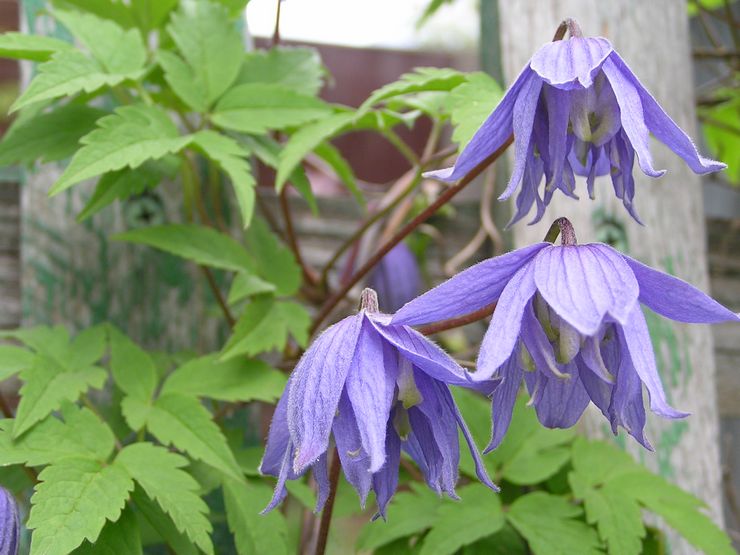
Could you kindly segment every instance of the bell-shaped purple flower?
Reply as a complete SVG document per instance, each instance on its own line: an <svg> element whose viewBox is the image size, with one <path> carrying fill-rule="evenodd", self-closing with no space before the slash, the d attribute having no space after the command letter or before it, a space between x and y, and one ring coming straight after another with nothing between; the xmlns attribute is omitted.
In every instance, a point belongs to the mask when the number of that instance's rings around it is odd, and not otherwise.
<svg viewBox="0 0 740 555"><path fill-rule="evenodd" d="M508 199L522 183L516 201L516 211L509 225L521 219L536 205L536 213L532 223L540 220L556 189L575 199L575 175L586 176L589 196L594 199L594 181L597 176L610 175L615 193L635 220L639 220L633 204L635 186L632 169L636 153L641 170L648 176L659 177L666 171L655 169L649 146L649 132L684 160L695 173L702 174L723 169L725 164L702 157L691 140L664 111L655 99L638 80L607 39L599 37L582 37L576 24L570 20L571 38L547 43L536 52L509 90L460 155L454 167L424 174L448 182L461 179L503 145L513 132L515 151L515 163L509 183L500 200ZM544 175L546 185L541 195L539 187Z"/></svg>
<svg viewBox="0 0 740 555"><path fill-rule="evenodd" d="M490 488L498 490L487 475L474 442L448 388L448 384L472 387L490 395L494 386L490 380L472 384L464 370L440 348L421 334L408 327L390 324L390 316L378 312L375 292L367 288L363 293L363 310L333 325L314 341L295 367L274 414L260 471L278 478L273 498L265 511L273 510L286 495L285 480L296 479L311 467L319 489L316 511L321 510L329 494L327 454L333 436L345 476L359 494L363 506L370 489L375 492L379 515L384 516L386 507L397 487L401 451L408 453L420 468L430 488L455 498L459 456L458 429L462 432L475 462L479 479Z"/></svg>
<svg viewBox="0 0 740 555"><path fill-rule="evenodd" d="M0 486L0 555L17 555L19 550L20 538L20 521L16 502L11 493Z"/></svg>
<svg viewBox="0 0 740 555"><path fill-rule="evenodd" d="M384 256L368 278L367 286L377 291L380 310L387 313L393 313L420 293L422 283L418 265L415 256L406 244L401 242L392 249Z"/></svg>
<svg viewBox="0 0 740 555"><path fill-rule="evenodd" d="M560 219L564 245L543 242L484 261L466 270L404 306L392 319L393 324L415 325L460 316L497 302L496 308L480 349L474 380L501 379L492 397L493 435L487 450L495 448L503 438L508 426L520 383L523 378L541 423L548 427L571 427L591 400L610 421L614 434L620 425L646 447L650 448L643 434L645 419L642 396L642 384L648 389L651 411L667 418L680 418L687 415L669 406L660 379L641 303L659 314L677 321L697 323L740 321L739 317L688 283L644 265L604 244L576 245L569 221Z"/></svg>

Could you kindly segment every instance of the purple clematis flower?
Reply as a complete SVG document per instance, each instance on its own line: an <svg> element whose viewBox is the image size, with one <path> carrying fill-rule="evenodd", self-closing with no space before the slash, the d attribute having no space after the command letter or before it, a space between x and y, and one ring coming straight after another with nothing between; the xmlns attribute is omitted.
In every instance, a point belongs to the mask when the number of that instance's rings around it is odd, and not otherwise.
<svg viewBox="0 0 740 555"><path fill-rule="evenodd" d="M463 369L441 349L421 334L408 327L390 324L390 316L378 312L376 293L365 288L361 311L333 325L314 341L295 367L274 414L260 471L278 478L273 498L265 512L277 506L286 495L285 481L299 477L311 467L318 486L317 512L321 510L329 494L327 455L332 434L345 476L359 494L363 506L370 489L375 492L379 515L384 517L386 508L397 487L401 450L405 451L419 466L430 488L455 498L459 456L458 428L462 431L474 460L479 480L497 492L486 472L474 442L448 388L448 384L473 387L489 395L495 386L492 381L470 382Z"/></svg>
<svg viewBox="0 0 740 555"><path fill-rule="evenodd" d="M502 379L492 398L493 435L487 450L495 448L503 438L508 427L519 386L523 377L541 423L547 427L571 427L591 400L610 421L614 434L621 425L645 447L651 448L643 434L645 419L641 385L648 389L651 411L666 418L680 418L688 415L669 406L660 379L641 303L661 315L680 322L709 323L740 320L738 316L686 282L651 268L601 243L577 245L570 222L561 217L559 223L564 244L538 243L477 264L407 304L394 315L392 324L414 325L460 316L497 302L491 323L481 345L473 380Z"/></svg>
<svg viewBox="0 0 740 555"><path fill-rule="evenodd" d="M415 256L406 244L401 242L392 249L384 256L368 278L368 286L377 292L381 310L388 313L393 313L420 293L422 282L417 262Z"/></svg>
<svg viewBox="0 0 740 555"><path fill-rule="evenodd" d="M17 555L19 550L20 536L20 522L17 505L13 496L5 488L0 487L0 555Z"/></svg>
<svg viewBox="0 0 740 555"><path fill-rule="evenodd" d="M648 176L659 177L666 171L654 167L649 145L650 132L683 159L695 173L702 174L723 169L725 164L702 157L691 140L664 111L655 99L638 80L607 39L599 37L582 37L576 23L569 19L571 38L547 43L536 52L509 90L460 155L454 167L424 174L449 183L465 176L503 145L513 133L515 146L515 164L508 186L499 199L508 199L521 184L511 225L525 216L536 203L536 214L532 223L540 220L556 188L576 199L574 175L586 176L589 196L594 199L594 178L610 174L615 193L635 220L640 221L633 205L635 186L632 169L636 153L641 170ZM540 195L539 184L545 176L544 194Z"/></svg>

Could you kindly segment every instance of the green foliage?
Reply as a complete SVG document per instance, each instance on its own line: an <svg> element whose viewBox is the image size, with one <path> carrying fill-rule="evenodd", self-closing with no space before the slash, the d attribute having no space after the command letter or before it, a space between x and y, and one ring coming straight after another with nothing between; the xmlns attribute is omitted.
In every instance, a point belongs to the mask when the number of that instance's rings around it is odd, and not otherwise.
<svg viewBox="0 0 740 555"><path fill-rule="evenodd" d="M707 144L713 156L717 159L726 162L728 166L723 174L734 186L740 184L740 165L737 154L740 148L740 93L737 88L727 89L716 90L714 96L718 101L714 106L699 108L700 117L703 124L703 129Z"/></svg>
<svg viewBox="0 0 740 555"><path fill-rule="evenodd" d="M71 50L72 46L68 43L52 37L30 35L14 32L0 34L0 57L24 60L29 60L39 62L48 61L52 55L58 52Z"/></svg>
<svg viewBox="0 0 740 555"><path fill-rule="evenodd" d="M451 139L460 145L462 151L480 126L490 114L503 96L503 91L498 83L484 72L476 72L467 75L467 82L460 85L453 89L450 94L450 103L451 119L455 129Z"/></svg>
<svg viewBox="0 0 740 555"><path fill-rule="evenodd" d="M87 541L74 551L73 555L143 555L139 526L134 513L129 509L124 509L119 519L114 522L107 522L97 539L92 543Z"/></svg>
<svg viewBox="0 0 740 555"><path fill-rule="evenodd" d="M310 48L295 48L277 47L266 51L258 50L249 53L245 56L241 70L236 82L240 84L253 83L266 83L280 85L305 95L313 96L317 94L323 85L323 78L324 72L318 52Z"/></svg>

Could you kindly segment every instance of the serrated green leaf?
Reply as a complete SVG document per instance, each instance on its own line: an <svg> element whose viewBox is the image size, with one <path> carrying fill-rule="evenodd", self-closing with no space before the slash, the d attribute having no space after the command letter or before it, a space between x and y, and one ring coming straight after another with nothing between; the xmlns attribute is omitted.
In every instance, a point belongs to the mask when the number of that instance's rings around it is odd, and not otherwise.
<svg viewBox="0 0 740 555"><path fill-rule="evenodd" d="M236 241L227 235L211 229L196 225L182 224L170 224L136 229L112 236L114 240L118 240L147 245L170 253L192 261L198 264L233 271L253 271L255 264L249 253Z"/></svg>
<svg viewBox="0 0 740 555"><path fill-rule="evenodd" d="M740 184L740 163L737 156L740 146L740 94L736 88L723 89L716 90L713 96L718 99L727 98L714 106L701 108L699 113L702 123L702 127L707 144L713 157L726 163L729 167L722 173L734 186Z"/></svg>
<svg viewBox="0 0 740 555"><path fill-rule="evenodd" d="M420 67L409 73L404 74L396 81L388 84L373 92L358 110L358 115L365 114L375 105L381 102L400 95L429 91L450 91L466 81L465 75L459 71L448 68Z"/></svg>
<svg viewBox="0 0 740 555"><path fill-rule="evenodd" d="M126 423L132 430L137 431L141 430L145 425L152 409L151 403L143 401L134 397L124 397L120 403L121 413Z"/></svg>
<svg viewBox="0 0 740 555"><path fill-rule="evenodd" d="M73 46L67 42L51 37L14 32L0 34L0 57L7 58L31 60L31 61L42 62L49 60L56 52L72 50Z"/></svg>
<svg viewBox="0 0 740 555"><path fill-rule="evenodd" d="M194 135L192 145L220 167L230 179L240 211L244 229L249 226L254 208L256 182L253 176L248 158L249 152L232 138L210 130L203 130Z"/></svg>
<svg viewBox="0 0 740 555"><path fill-rule="evenodd" d="M98 127L80 140L83 146L75 155L62 175L52 188L49 194L54 195L88 178L127 167L136 168L148 160L154 160L179 151L190 142L190 136L180 136L178 129L163 110L154 106L140 105L131 105L118 108L115 113L98 120Z"/></svg>
<svg viewBox="0 0 740 555"><path fill-rule="evenodd" d="M147 53L141 34L136 30L132 29L126 30L110 20L97 17L93 14L74 11L55 10L54 17L62 23L81 42L109 73L116 74L128 74L136 72L142 69L146 61Z"/></svg>
<svg viewBox="0 0 740 555"><path fill-rule="evenodd" d="M278 511L273 511L266 515L259 515L260 511L268 504L272 495L272 491L266 484L254 481L247 484L226 479L223 485L223 489L226 512L229 528L233 533L238 555L251 555L257 553L267 553L279 555L288 553L288 532L285 517Z"/></svg>
<svg viewBox="0 0 740 555"><path fill-rule="evenodd" d="M226 361L240 355L253 356L260 353L274 349L283 349L288 339L288 334L292 335L301 346L305 345L308 338L308 329L310 325L310 316L303 306L289 301L278 301L268 295L262 295L254 299L247 307L235 325L232 335L223 349L220 361Z"/></svg>
<svg viewBox="0 0 740 555"><path fill-rule="evenodd" d="M308 153L312 152L315 148L323 142L338 135L352 124L355 117L353 113L337 113L305 126L292 135L280 153L275 186L279 191Z"/></svg>
<svg viewBox="0 0 740 555"><path fill-rule="evenodd" d="M149 527L154 530L171 549L174 554L181 555L196 555L201 552L194 545L184 533L180 532L170 518L161 508L156 502L151 500L144 492L140 486L135 488L132 498L144 525Z"/></svg>
<svg viewBox="0 0 740 555"><path fill-rule="evenodd" d="M583 499L587 520L590 524L596 524L600 536L608 547L608 553L615 555L640 555L642 547L642 540L645 536L646 531L642 521L642 515L640 507L635 500L612 487L606 487L598 490L594 489L589 490Z"/></svg>
<svg viewBox="0 0 740 555"><path fill-rule="evenodd" d="M110 359L110 367L113 378L118 388L122 390L126 395L134 397L144 402L148 402L151 398L157 385L158 373L154 362L147 352L142 349L113 326L109 326L109 335L111 352Z"/></svg>
<svg viewBox="0 0 740 555"><path fill-rule="evenodd" d="M452 140L460 145L460 151L464 148L484 121L490 114L503 96L503 90L495 80L483 72L475 72L467 75L467 81L454 88L449 95L451 110L451 118L455 129L453 133Z"/></svg>
<svg viewBox="0 0 740 555"><path fill-rule="evenodd" d="M36 352L41 353L57 358L65 353L68 347L69 339L69 334L64 326L58 325L53 327L47 326L39 326L0 331L0 338L10 338L18 340L31 348Z"/></svg>
<svg viewBox="0 0 740 555"><path fill-rule="evenodd" d="M198 495L199 485L188 473L181 469L187 465L187 460L181 456L149 443L143 442L127 446L117 456L116 463L126 470L131 477L139 484L149 497L155 500L163 510L168 514L179 531L184 533L197 545L207 553L213 553L213 547L209 535L212 529L208 517L208 507Z"/></svg>
<svg viewBox="0 0 740 555"><path fill-rule="evenodd" d="M95 542L106 521L117 521L133 487L133 481L123 469L116 465L104 466L93 460L81 458L68 458L45 468L39 475L39 483L31 500L32 506L27 527L33 530L31 545L31 555L65 555L77 547L86 539L91 542Z"/></svg>
<svg viewBox="0 0 740 555"><path fill-rule="evenodd" d="M34 358L34 354L24 348L12 345L0 345L0 381L7 379L19 372L30 367L33 363Z"/></svg>
<svg viewBox="0 0 740 555"><path fill-rule="evenodd" d="M371 551L388 544L398 539L420 533L435 525L438 517L437 510L442 501L424 486L412 484L413 493L409 492L402 492L395 495L388 508L388 516L385 522L381 519L369 522L363 526L356 543L356 550L361 551Z"/></svg>
<svg viewBox="0 0 740 555"><path fill-rule="evenodd" d="M566 447L555 447L541 450L533 448L521 450L509 461L505 464L502 470L502 476L508 481L518 485L528 485L540 483L557 473L570 459L570 449Z"/></svg>
<svg viewBox="0 0 740 555"><path fill-rule="evenodd" d="M131 14L140 28L146 32L161 27L165 22L170 14L178 6L178 0L131 0L130 5Z"/></svg>
<svg viewBox="0 0 740 555"><path fill-rule="evenodd" d="M255 83L279 84L305 95L317 95L323 84L323 76L324 72L318 51L312 48L298 47L278 47L267 50L257 50L246 53L236 84Z"/></svg>
<svg viewBox="0 0 740 555"><path fill-rule="evenodd" d="M253 222L246 234L246 243L250 253L254 256L256 263L256 272L259 276L275 285L277 295L284 296L294 295L300 287L302 279L301 271L291 250L279 240L262 219L256 218Z"/></svg>
<svg viewBox="0 0 740 555"><path fill-rule="evenodd" d="M44 355L36 357L31 367L21 372L20 376L24 383L20 391L21 399L17 410L15 422L13 428L13 437L17 438L53 411L58 409L64 401L76 401L80 395L90 388L101 389L108 375L103 369L93 366L83 367L76 370L70 370L63 367L56 361Z"/></svg>
<svg viewBox="0 0 740 555"><path fill-rule="evenodd" d="M578 482L581 486L592 487L608 483L619 475L643 469L633 460L630 455L613 444L602 441L590 440L580 437L575 440L572 446L572 457L573 471L569 478L573 486L573 475L577 477ZM573 487L574 493L579 496L578 488Z"/></svg>
<svg viewBox="0 0 740 555"><path fill-rule="evenodd" d="M277 289L275 285L252 274L242 272L235 275L230 288L227 299L228 304L235 304L251 296L267 293L275 293Z"/></svg>
<svg viewBox="0 0 740 555"><path fill-rule="evenodd" d="M20 120L10 128L0 143L0 166L15 164L28 164L38 160L42 162L58 161L72 156L77 149L81 137L89 133L95 126L95 122L107 113L102 110L83 105L69 104L56 108L50 112L38 114L32 117Z"/></svg>
<svg viewBox="0 0 740 555"><path fill-rule="evenodd" d="M34 103L66 96L71 96L82 92L91 93L104 86L112 87L130 79L138 79L144 71L137 71L123 74L119 73L111 73L105 70L101 63L76 50L65 50L54 53L50 60L38 66L38 73L23 93L14 103L11 107L11 113Z"/></svg>
<svg viewBox="0 0 740 555"><path fill-rule="evenodd" d="M107 522L94 544L86 541L79 548L72 552L72 555L143 555L142 547L138 522L132 510L127 508L123 510L120 518L115 522Z"/></svg>
<svg viewBox="0 0 740 555"><path fill-rule="evenodd" d="M503 527L505 521L500 499L497 494L481 484L472 484L459 489L460 502L449 501L440 506L437 512L437 519L425 538L419 555L449 555L453 553L457 553L459 549L480 539L496 533Z"/></svg>
<svg viewBox="0 0 740 555"><path fill-rule="evenodd" d="M599 539L595 530L575 518L581 515L581 509L570 503L566 499L540 491L527 494L516 499L506 514L508 520L527 541L534 555L571 555L575 553L582 555L601 555Z"/></svg>
<svg viewBox="0 0 740 555"><path fill-rule="evenodd" d="M165 445L172 444L178 449L187 453L195 459L205 462L237 480L243 480L242 472L220 429L213 421L210 414L196 398L176 393L169 393L159 397L146 415L146 423L148 431Z"/></svg>
<svg viewBox="0 0 740 555"><path fill-rule="evenodd" d="M49 415L21 437L14 440L12 436L13 420L9 419L0 421L0 466L15 464L25 464L29 466L38 466L57 462L67 457L85 457L101 461L106 460L113 451L115 438L110 428L87 408L79 408L70 403L62 406L63 421L53 415Z"/></svg>
<svg viewBox="0 0 740 555"><path fill-rule="evenodd" d="M357 184L352 168L338 149L326 141L315 149L315 154L325 161L334 171L339 178L346 186L360 205L365 206L365 199Z"/></svg>
<svg viewBox="0 0 740 555"><path fill-rule="evenodd" d="M300 94L282 85L264 84L240 84L227 91L217 104L211 118L214 123L222 128L246 133L261 134L271 130L280 130L299 125L328 116L332 113L331 107L316 97Z"/></svg>
<svg viewBox="0 0 740 555"><path fill-rule="evenodd" d="M244 48L241 37L234 23L230 18L227 9L207 1L200 1L183 5L179 11L172 14L167 30L177 46L179 51L191 69L193 81L192 87L202 91L202 95L208 106L221 96L235 80L241 67Z"/></svg>
<svg viewBox="0 0 740 555"><path fill-rule="evenodd" d="M259 400L272 403L280 397L288 378L282 373L272 368L265 362L242 357L225 362L220 362L217 354L211 354L190 361L179 367L166 380L162 388L162 395L169 393L177 393L190 396L205 397L230 402Z"/></svg>
<svg viewBox="0 0 740 555"><path fill-rule="evenodd" d="M693 545L706 553L721 555L734 553L730 538L701 510L705 505L692 495L662 478L643 469L639 469L632 472L622 474L610 480L608 487L621 494L638 500L644 507L660 516Z"/></svg>
<svg viewBox="0 0 740 555"><path fill-rule="evenodd" d="M165 79L172 89L173 92L188 106L196 112L206 112L210 106L204 84L196 80L193 69L181 58L175 53L165 50L161 50L157 52L157 62L163 70Z"/></svg>
<svg viewBox="0 0 740 555"><path fill-rule="evenodd" d="M135 26L135 22L127 5L121 0L51 0L51 4L56 8L68 10L73 9L93 14L101 18L113 21L124 28L129 28Z"/></svg>

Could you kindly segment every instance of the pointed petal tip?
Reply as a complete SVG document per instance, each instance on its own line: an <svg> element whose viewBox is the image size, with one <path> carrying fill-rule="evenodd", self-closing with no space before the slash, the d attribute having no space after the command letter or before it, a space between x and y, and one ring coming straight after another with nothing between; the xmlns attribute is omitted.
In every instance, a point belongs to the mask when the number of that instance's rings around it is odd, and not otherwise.
<svg viewBox="0 0 740 555"><path fill-rule="evenodd" d="M651 402L651 411L656 414L662 417L670 419L680 419L688 417L692 413L677 410L667 405L663 406L654 406Z"/></svg>
<svg viewBox="0 0 740 555"><path fill-rule="evenodd" d="M453 178L455 166L446 168L424 172L422 175L423 178L430 179L434 179L440 181L447 182L447 183L456 181L460 176Z"/></svg>

